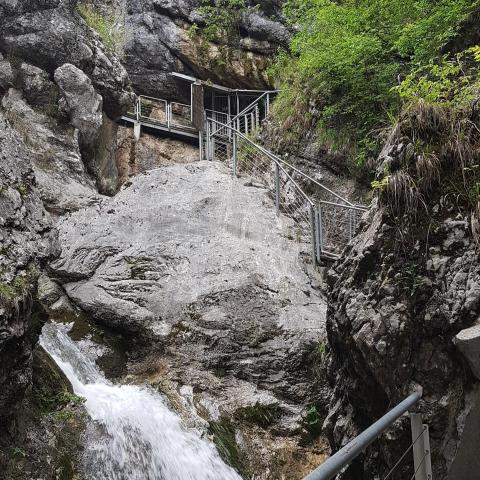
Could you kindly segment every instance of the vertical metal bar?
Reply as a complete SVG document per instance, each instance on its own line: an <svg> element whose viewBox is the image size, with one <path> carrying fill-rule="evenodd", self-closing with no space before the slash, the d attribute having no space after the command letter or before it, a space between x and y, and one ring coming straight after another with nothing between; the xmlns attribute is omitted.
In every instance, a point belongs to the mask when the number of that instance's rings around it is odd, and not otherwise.
<svg viewBox="0 0 480 480"><path fill-rule="evenodd" d="M266 97L266 116L268 116L270 112L270 94L268 93Z"/></svg>
<svg viewBox="0 0 480 480"><path fill-rule="evenodd" d="M233 176L236 177L237 175L237 171L238 153L237 149L238 147L238 143L237 134L233 132Z"/></svg>
<svg viewBox="0 0 480 480"><path fill-rule="evenodd" d="M137 142L140 138L141 134L141 123L138 121L137 120L134 124L134 137Z"/></svg>
<svg viewBox="0 0 480 480"><path fill-rule="evenodd" d="M425 453L426 455L425 460L426 480L432 480L433 478L432 468L431 463L431 453L429 435L429 426L423 423L424 431L423 437L424 441Z"/></svg>
<svg viewBox="0 0 480 480"><path fill-rule="evenodd" d="M210 121L207 120L206 125L206 158L209 162L211 159L210 144L211 140L210 135Z"/></svg>
<svg viewBox="0 0 480 480"><path fill-rule="evenodd" d="M415 480L431 480L431 476L427 478L426 457L429 456L429 447L427 452L425 444L425 431L421 414L415 414L410 414L414 462Z"/></svg>
<svg viewBox="0 0 480 480"><path fill-rule="evenodd" d="M316 257L318 265L322 264L321 263L321 258L322 244L321 246L322 238L321 215L319 206L315 206L315 232L316 236L315 241L315 249Z"/></svg>
<svg viewBox="0 0 480 480"><path fill-rule="evenodd" d="M166 103L166 107L167 125L168 129L170 129L171 119L171 108L170 104Z"/></svg>
<svg viewBox="0 0 480 480"><path fill-rule="evenodd" d="M315 243L316 239L315 226L315 209L314 205L310 205L310 220L311 232L312 252L313 264L315 267L316 263L316 248Z"/></svg>
<svg viewBox="0 0 480 480"><path fill-rule="evenodd" d="M255 107L255 115L256 127L257 129L260 125L260 115L258 103Z"/></svg>
<svg viewBox="0 0 480 480"><path fill-rule="evenodd" d="M281 214L280 213L280 170L278 162L275 162L275 200L277 215Z"/></svg>
<svg viewBox="0 0 480 480"><path fill-rule="evenodd" d="M250 116L251 120L251 129L254 130L255 128L255 121L254 112L251 112Z"/></svg>
<svg viewBox="0 0 480 480"><path fill-rule="evenodd" d="M321 204L317 206L317 216L318 238L318 255L319 263L320 263L323 250L323 229L322 218L323 220L322 211L322 206Z"/></svg>
<svg viewBox="0 0 480 480"><path fill-rule="evenodd" d="M199 131L199 151L200 161L203 161L204 159L204 153L203 136L203 132L201 131Z"/></svg>
<svg viewBox="0 0 480 480"><path fill-rule="evenodd" d="M135 102L135 106L136 120L138 123L140 120L140 101L139 97L137 97Z"/></svg>

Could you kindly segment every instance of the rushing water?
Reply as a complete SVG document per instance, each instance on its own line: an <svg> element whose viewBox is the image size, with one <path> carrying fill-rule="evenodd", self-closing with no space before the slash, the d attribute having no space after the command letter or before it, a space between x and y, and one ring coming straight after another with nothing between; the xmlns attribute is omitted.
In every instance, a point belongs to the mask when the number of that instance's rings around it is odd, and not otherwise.
<svg viewBox="0 0 480 480"><path fill-rule="evenodd" d="M65 326L51 323L44 326L40 341L42 346L52 357L70 381L76 394L86 399L85 406L92 421L87 429L85 444L85 475L88 480L240 480L239 475L222 461L214 445L201 437L196 432L187 430L182 426L180 418L168 408L161 396L148 387L132 385L114 385L105 378L92 359L88 358L69 337Z"/></svg>

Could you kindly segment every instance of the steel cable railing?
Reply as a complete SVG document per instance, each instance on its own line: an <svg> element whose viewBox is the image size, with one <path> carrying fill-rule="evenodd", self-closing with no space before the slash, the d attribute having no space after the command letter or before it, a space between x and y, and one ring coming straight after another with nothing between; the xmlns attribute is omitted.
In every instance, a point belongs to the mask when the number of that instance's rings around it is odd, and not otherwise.
<svg viewBox="0 0 480 480"><path fill-rule="evenodd" d="M204 158L221 161L230 165L235 176L249 175L264 185L275 200L277 211L285 214L295 221L295 227L290 228L288 236L303 242L309 241L312 245L312 251L316 262L320 262L322 257L337 258L347 243L353 238L360 220L366 208L354 205L319 182L302 172L297 168L253 141L250 137L230 126L217 121L212 118L206 118L206 153ZM317 190L317 195L307 195L303 187L308 183Z"/></svg>

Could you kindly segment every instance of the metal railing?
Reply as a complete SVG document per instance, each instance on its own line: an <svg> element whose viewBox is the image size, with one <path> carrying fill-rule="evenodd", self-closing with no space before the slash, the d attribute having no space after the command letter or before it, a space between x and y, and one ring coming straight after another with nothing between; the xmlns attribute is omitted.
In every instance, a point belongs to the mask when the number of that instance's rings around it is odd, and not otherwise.
<svg viewBox="0 0 480 480"><path fill-rule="evenodd" d="M207 117L203 158L225 162L231 166L233 176L249 176L260 182L266 187L275 203L277 213L282 213L294 220L287 233L288 237L310 245L310 249L314 263L321 263L322 259L329 258L333 259L338 258L344 248L355 234L361 216L366 211L365 207L355 205L271 152L256 143L249 137L232 126ZM306 194L306 186L311 191L315 194Z"/></svg>
<svg viewBox="0 0 480 480"><path fill-rule="evenodd" d="M191 130L195 130L192 121L192 110L190 105L174 102L169 102L166 100L142 95L136 97L133 111L128 111L128 115L135 118L138 123L142 122L146 122L170 128L181 128Z"/></svg>
<svg viewBox="0 0 480 480"><path fill-rule="evenodd" d="M346 470L350 464L376 440L397 420L416 404L422 396L422 392L415 392L408 397L328 459L303 480L330 480ZM410 413L412 441L395 463L388 470L381 480L393 480L395 473L400 474L398 478L414 480L432 480L431 456L428 425L423 424L421 414ZM410 452L413 452L413 463L410 474L406 474L404 469L400 470Z"/></svg>

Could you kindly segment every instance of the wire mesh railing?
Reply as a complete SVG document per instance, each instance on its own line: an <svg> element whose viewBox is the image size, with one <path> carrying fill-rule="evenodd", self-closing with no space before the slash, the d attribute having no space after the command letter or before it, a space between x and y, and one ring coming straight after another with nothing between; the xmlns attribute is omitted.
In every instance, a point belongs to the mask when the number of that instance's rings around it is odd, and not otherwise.
<svg viewBox="0 0 480 480"><path fill-rule="evenodd" d="M371 446L373 447L376 440L380 439L387 430L420 400L422 393L418 391L410 395L341 449L324 462L321 466L307 476L304 480L333 480L338 474L347 472L351 463ZM433 480L431 461L431 456L428 425L423 423L421 413L410 413L411 441L399 456L393 461L393 465L387 466L382 475L376 475L375 478L381 480Z"/></svg>
<svg viewBox="0 0 480 480"><path fill-rule="evenodd" d="M169 128L178 128L192 131L196 130L192 122L192 109L190 105L184 104L177 102L169 102L166 100L142 95L136 97L133 107L127 111L127 115L139 122L143 122Z"/></svg>
<svg viewBox="0 0 480 480"><path fill-rule="evenodd" d="M147 120L156 123L167 124L168 120L168 101L156 98L140 95L137 100L138 116L140 120Z"/></svg>
<svg viewBox="0 0 480 480"><path fill-rule="evenodd" d="M302 172L298 168L282 159L258 144L249 136L228 125L207 117L206 126L205 158L224 162L231 166L234 176L249 176L267 188L276 205L277 212L285 214L294 221L286 235L303 243L310 243L313 257L316 263L320 263L323 258L328 257L334 259L340 255L343 249L354 236L363 214L367 208L354 205L322 184ZM312 186L315 194L305 192L312 191Z"/></svg>

